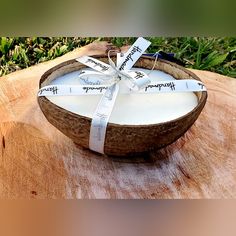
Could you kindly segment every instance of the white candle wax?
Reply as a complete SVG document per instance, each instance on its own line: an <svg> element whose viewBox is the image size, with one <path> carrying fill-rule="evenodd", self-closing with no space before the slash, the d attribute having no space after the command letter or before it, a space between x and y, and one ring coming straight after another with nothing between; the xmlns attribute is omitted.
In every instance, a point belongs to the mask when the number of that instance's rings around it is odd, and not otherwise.
<svg viewBox="0 0 236 236"><path fill-rule="evenodd" d="M123 125L137 125L154 124L169 121L185 115L196 107L198 103L197 96L192 92L185 92L183 93L141 94L118 94L116 102L109 121L110 122ZM100 95L91 96L87 95L85 96L68 96L46 97L52 102L58 106L77 114L92 118L92 116L101 97ZM80 71L75 71L59 77L52 81L50 85L59 85L63 84L68 85L79 85L81 84L78 78ZM154 70L148 75L152 81L167 81L174 80L174 77L161 71ZM138 70L143 71L148 74L151 70L142 69L138 68Z"/></svg>

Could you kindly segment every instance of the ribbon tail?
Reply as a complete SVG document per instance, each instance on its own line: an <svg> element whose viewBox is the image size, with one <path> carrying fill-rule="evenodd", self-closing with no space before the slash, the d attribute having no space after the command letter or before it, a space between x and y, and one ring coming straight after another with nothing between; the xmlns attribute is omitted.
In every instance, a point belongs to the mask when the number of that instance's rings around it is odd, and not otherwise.
<svg viewBox="0 0 236 236"><path fill-rule="evenodd" d="M128 70L126 71L120 71L120 72L124 77L124 81L128 87L132 90L137 91L146 87L151 82L147 74L142 71L134 71Z"/></svg>
<svg viewBox="0 0 236 236"><path fill-rule="evenodd" d="M94 151L104 154L104 147L106 132L106 128L111 114L119 91L119 85L117 84L113 84L112 86L108 87L108 88L102 97L96 109L92 119L90 131L89 144L89 148Z"/></svg>
<svg viewBox="0 0 236 236"><path fill-rule="evenodd" d="M136 62L142 55L149 46L151 43L151 42L141 37L139 37L126 53L125 53L123 57L120 58L118 66L119 70L130 70Z"/></svg>
<svg viewBox="0 0 236 236"><path fill-rule="evenodd" d="M78 58L75 60L93 69L106 75L111 75L109 74L114 73L114 71L111 66L101 61L88 56L82 56Z"/></svg>

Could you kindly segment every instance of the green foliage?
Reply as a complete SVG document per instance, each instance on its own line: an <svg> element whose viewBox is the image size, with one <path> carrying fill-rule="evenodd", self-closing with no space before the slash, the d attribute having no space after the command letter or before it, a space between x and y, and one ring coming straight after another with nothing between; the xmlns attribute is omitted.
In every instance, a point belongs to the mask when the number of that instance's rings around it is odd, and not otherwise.
<svg viewBox="0 0 236 236"><path fill-rule="evenodd" d="M218 38L194 37L181 37L177 38L148 38L153 42L149 50L151 52L161 50L168 52L174 52L176 57L182 60L186 63L186 67L191 68L203 70L208 70L226 75L233 77L236 77L236 38L232 37Z"/></svg>
<svg viewBox="0 0 236 236"><path fill-rule="evenodd" d="M100 41L104 40L112 42L116 46L120 47L124 45L132 44L137 39L133 37L121 38L123 37L89 38L61 37L16 37L12 38L2 37L0 40L0 76L42 62L53 59L75 49L75 48L84 46L96 40ZM215 38L205 37L177 37L173 38L167 37L150 37L148 38L152 43L147 52L156 52L160 50L167 52L173 52L177 58L182 60L186 63L186 67L216 72L233 77L236 77L236 38L234 37Z"/></svg>
<svg viewBox="0 0 236 236"><path fill-rule="evenodd" d="M9 51L11 47L13 40L14 39L9 38L11 39L5 38L7 37L3 37L1 38L0 39L0 52L3 54L7 54Z"/></svg>

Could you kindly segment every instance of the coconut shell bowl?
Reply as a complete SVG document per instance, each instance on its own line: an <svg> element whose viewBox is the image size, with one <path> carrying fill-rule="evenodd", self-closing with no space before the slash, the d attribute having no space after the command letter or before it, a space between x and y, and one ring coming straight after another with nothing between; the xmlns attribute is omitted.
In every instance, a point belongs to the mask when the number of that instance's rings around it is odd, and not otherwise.
<svg viewBox="0 0 236 236"><path fill-rule="evenodd" d="M195 122L203 109L207 99L207 91L202 92L195 92L197 99L197 104L191 111L184 115L168 121L149 124L120 124L109 122L107 126L104 148L104 153L107 155L118 156L124 156L135 155L149 152L153 150L162 148L172 143L182 136ZM55 127L68 137L75 143L85 148L89 148L89 138L91 122L92 118L76 113L72 112L61 107L52 102L47 97L43 96L38 98L38 103L47 120ZM39 83L39 88L48 85L58 77L74 71L78 71L87 67L75 60L69 60L58 65L52 68L43 74ZM155 64L154 70L160 70L172 76L177 80L186 79L191 79L200 80L195 74L184 68L174 63L159 59L158 59ZM135 68L152 69L155 60L153 57L141 56L134 66ZM107 63L109 62L106 56L93 56L96 58ZM115 61L115 55L112 59Z"/></svg>

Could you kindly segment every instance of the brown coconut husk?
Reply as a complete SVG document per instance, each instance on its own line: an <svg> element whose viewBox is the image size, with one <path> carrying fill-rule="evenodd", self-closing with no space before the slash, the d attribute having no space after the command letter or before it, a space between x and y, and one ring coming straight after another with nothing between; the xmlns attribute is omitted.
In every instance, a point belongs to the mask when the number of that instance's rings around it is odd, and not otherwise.
<svg viewBox="0 0 236 236"><path fill-rule="evenodd" d="M198 117L202 110L207 100L207 91L194 93L198 96L198 104L192 111L185 115L173 120L167 122L149 125L121 125L108 122L104 149L104 153L108 155L123 156L140 154L141 153L148 152L154 149L159 149L172 143L180 137L191 127ZM38 102L41 109L48 121L54 126L80 146L87 148L89 147L89 135L91 123L91 118L79 115L64 109L54 104L45 97L38 97ZM45 72L40 79L39 88L50 84L52 80L67 73L79 70L85 67L84 65L75 60L69 60L58 65ZM178 79L191 79L200 80L195 74L180 66L174 63L159 59L158 59L154 67L154 70L160 70L169 74ZM152 69L154 61L153 57L142 56L133 67L148 69ZM104 62L108 62L107 56L93 56ZM115 61L115 55L112 59Z"/></svg>

